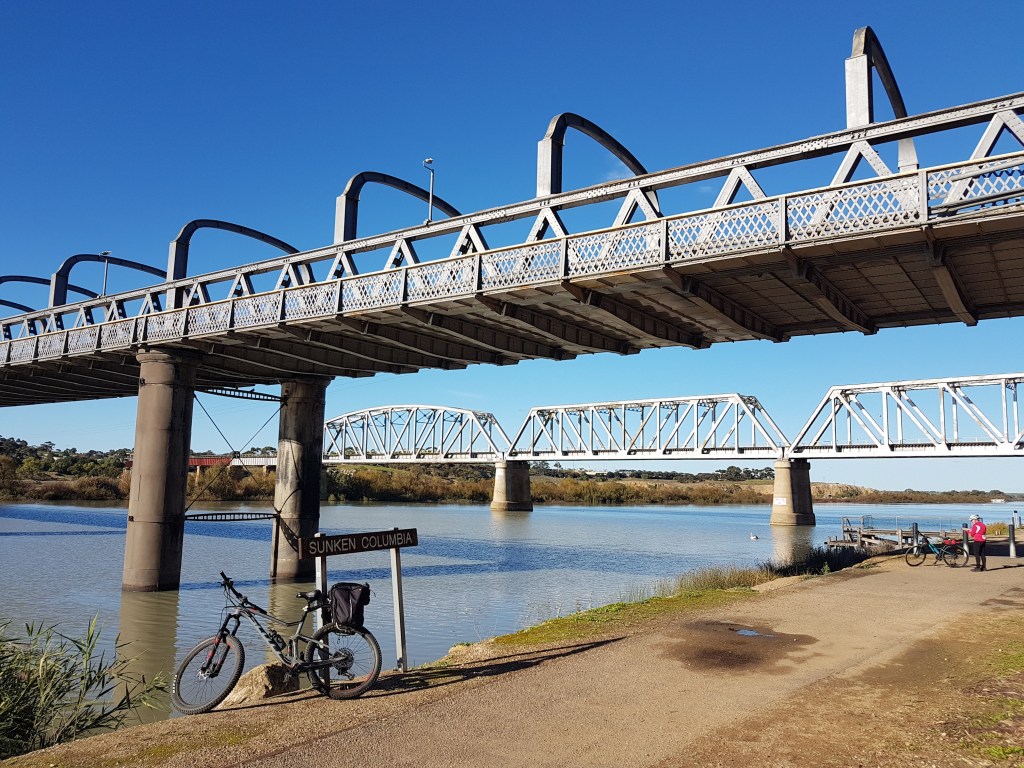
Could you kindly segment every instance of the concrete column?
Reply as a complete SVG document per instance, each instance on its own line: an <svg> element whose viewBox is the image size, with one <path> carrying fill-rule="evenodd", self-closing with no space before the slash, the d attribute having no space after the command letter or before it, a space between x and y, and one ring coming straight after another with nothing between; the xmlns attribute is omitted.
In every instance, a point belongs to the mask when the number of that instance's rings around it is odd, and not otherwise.
<svg viewBox="0 0 1024 768"><path fill-rule="evenodd" d="M496 469L494 491L490 510L499 512L512 511L531 511L533 507L529 475L529 464L525 461L500 461L495 464Z"/></svg>
<svg viewBox="0 0 1024 768"><path fill-rule="evenodd" d="M780 459L775 462L775 474L772 511L770 518L770 525L816 525L812 502L809 469L809 462L805 459Z"/></svg>
<svg viewBox="0 0 1024 768"><path fill-rule="evenodd" d="M283 402L280 417L274 508L279 516L272 539L271 570L272 578L279 581L296 581L313 580L315 573L315 560L298 560L298 538L312 538L319 529L323 434L326 390L330 379L317 378L289 381L282 385Z"/></svg>
<svg viewBox="0 0 1024 768"><path fill-rule="evenodd" d="M123 591L154 591L178 589L180 578L189 454L197 357L186 352L145 350L136 355L141 367L122 586Z"/></svg>

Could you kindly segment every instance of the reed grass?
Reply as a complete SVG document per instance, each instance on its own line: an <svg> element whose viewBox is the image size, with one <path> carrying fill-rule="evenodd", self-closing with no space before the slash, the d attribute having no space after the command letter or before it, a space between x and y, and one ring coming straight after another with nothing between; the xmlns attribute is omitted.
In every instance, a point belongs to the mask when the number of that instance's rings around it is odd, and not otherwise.
<svg viewBox="0 0 1024 768"><path fill-rule="evenodd" d="M141 707L154 707L154 693L167 687L162 680L148 680L129 671L130 660L123 655L124 644L117 644L112 658L98 650L100 630L95 616L81 639L68 637L57 632L55 626L27 625L24 637L14 637L8 634L9 622L0 622L0 760L71 740L91 733L118 728Z"/></svg>

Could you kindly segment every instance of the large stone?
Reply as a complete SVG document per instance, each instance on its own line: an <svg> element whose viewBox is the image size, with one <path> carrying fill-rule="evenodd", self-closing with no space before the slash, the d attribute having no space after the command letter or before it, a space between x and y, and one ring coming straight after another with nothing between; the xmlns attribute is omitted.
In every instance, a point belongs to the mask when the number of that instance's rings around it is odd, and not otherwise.
<svg viewBox="0 0 1024 768"><path fill-rule="evenodd" d="M274 696L296 691L300 688L298 678L289 674L287 668L282 664L277 662L264 664L253 669L243 675L227 698L217 708L231 707L257 703Z"/></svg>

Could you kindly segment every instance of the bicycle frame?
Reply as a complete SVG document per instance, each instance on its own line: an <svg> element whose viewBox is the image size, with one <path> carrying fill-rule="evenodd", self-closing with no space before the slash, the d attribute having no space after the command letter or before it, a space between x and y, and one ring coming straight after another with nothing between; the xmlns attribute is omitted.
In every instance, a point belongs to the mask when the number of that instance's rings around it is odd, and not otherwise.
<svg viewBox="0 0 1024 768"><path fill-rule="evenodd" d="M313 638L302 633L309 613L319 609L321 597L318 592L307 600L302 616L298 621L288 621L275 616L237 592L231 583L226 581L222 584L226 597L233 607L225 617L216 635L217 639L200 671L211 677L215 677L219 672L225 657L217 658L217 652L224 637L228 635L235 636L240 626L242 617L246 618L253 625L268 647L282 664L294 675L305 671L306 667L300 659L298 642L311 643ZM285 627L296 627L294 632L289 638L284 638L274 630L269 630L260 622L259 618L269 621L273 625Z"/></svg>

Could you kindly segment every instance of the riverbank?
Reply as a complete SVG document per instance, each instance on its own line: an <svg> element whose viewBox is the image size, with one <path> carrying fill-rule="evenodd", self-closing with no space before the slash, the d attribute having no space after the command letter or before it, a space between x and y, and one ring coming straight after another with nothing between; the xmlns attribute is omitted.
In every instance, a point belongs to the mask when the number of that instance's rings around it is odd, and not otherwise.
<svg viewBox="0 0 1024 768"><path fill-rule="evenodd" d="M686 605L686 601L643 615L625 611L618 621L587 622L578 636L534 645L514 636L462 647L441 663L382 677L381 685L359 700L338 703L303 692L258 705L136 727L6 761L11 768L78 768L125 765L148 768L407 765L432 766L716 766L735 765L810 766L1019 765L1024 734L1023 572L1015 560L991 558L988 573L932 566L910 569L900 558L890 558L819 577L771 584L765 591L729 592L715 604Z"/></svg>
<svg viewBox="0 0 1024 768"><path fill-rule="evenodd" d="M603 505L656 504L724 505L769 503L774 490L772 480L722 480L620 479L535 475L531 477L531 492L535 504ZM489 503L493 493L493 478L483 477L440 476L427 469L369 468L328 470L324 495L334 502L417 503ZM0 499L19 501L127 501L130 488L130 473L126 472L117 477L95 476L81 477L54 475L9 479L5 485L0 477ZM817 483L810 485L814 503L845 502L863 504L983 504L995 498L1024 505L1024 497L992 491L888 491L841 483ZM265 501L273 499L275 476L273 472L251 474L238 467L189 477L187 494L190 501Z"/></svg>

